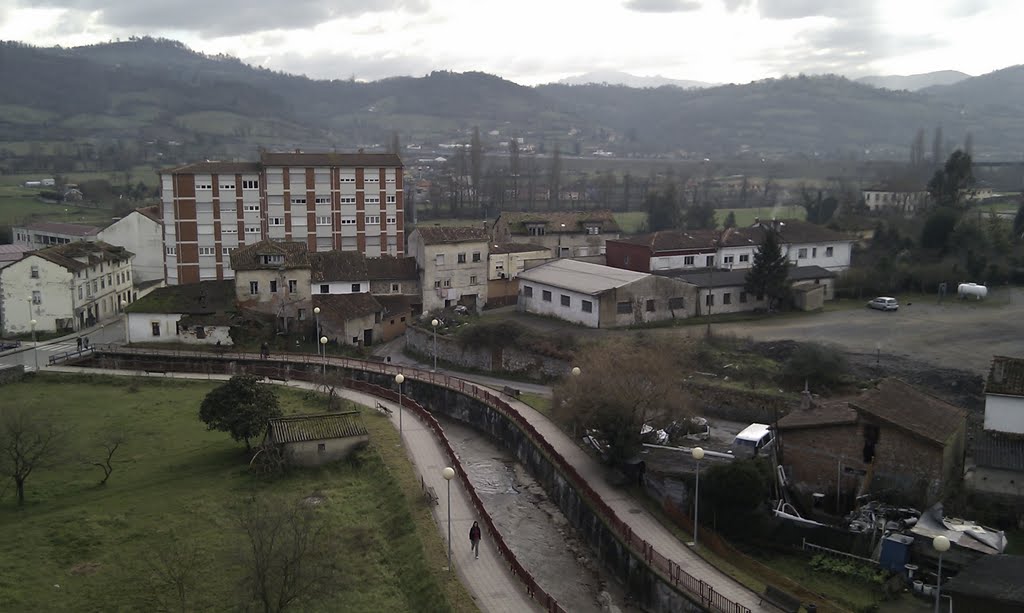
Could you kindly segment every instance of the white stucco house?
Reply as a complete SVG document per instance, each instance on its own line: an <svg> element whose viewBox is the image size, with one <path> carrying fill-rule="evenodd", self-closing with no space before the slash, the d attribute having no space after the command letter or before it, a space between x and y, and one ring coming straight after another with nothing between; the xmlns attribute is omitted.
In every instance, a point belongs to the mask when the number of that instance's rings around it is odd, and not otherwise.
<svg viewBox="0 0 1024 613"><path fill-rule="evenodd" d="M568 259L557 259L522 272L519 276L518 310L535 314L551 316L589 327L598 328L624 326L676 318L685 318L694 313L696 293L693 287L675 279Z"/></svg>
<svg viewBox="0 0 1024 613"><path fill-rule="evenodd" d="M0 269L0 317L4 334L22 334L31 332L35 320L35 330L51 332L79 330L116 316L122 307L133 300L132 287L133 279L132 262L133 254L126 249L101 242L73 242L25 253L20 260Z"/></svg>
<svg viewBox="0 0 1024 613"><path fill-rule="evenodd" d="M236 321L234 280L202 281L191 284L169 286L157 288L125 309L126 340L129 344L146 343L176 343L218 345L225 346L233 343L230 333L231 325Z"/></svg>
<svg viewBox="0 0 1024 613"><path fill-rule="evenodd" d="M778 233L781 244L791 263L796 266L819 266L828 270L838 272L849 268L852 255L853 238L825 227L795 219L757 221L753 226L742 228L730 228L723 232L718 242L715 266L720 269L744 269L752 267L755 253L764 241L767 232L773 230Z"/></svg>
<svg viewBox="0 0 1024 613"><path fill-rule="evenodd" d="M163 226L159 216L158 207L154 206L134 210L100 230L97 235L97 239L106 243L123 247L135 254L132 264L136 286L156 281L164 282L164 261Z"/></svg>
<svg viewBox="0 0 1024 613"><path fill-rule="evenodd" d="M415 229L409 236L409 253L415 257L420 275L420 283L423 299L422 308L424 312L461 305L475 311L481 309L488 299L489 234L485 228L463 227L423 226Z"/></svg>
<svg viewBox="0 0 1024 613"><path fill-rule="evenodd" d="M688 283L694 287L698 295L695 315L718 315L767 308L768 303L765 297L748 293L745 289L746 276L749 269L717 270L708 269L696 270L677 269L658 273ZM836 274L819 266L791 266L788 270L787 278L791 285L804 287L817 286L822 289L822 300L834 300L834 286Z"/></svg>

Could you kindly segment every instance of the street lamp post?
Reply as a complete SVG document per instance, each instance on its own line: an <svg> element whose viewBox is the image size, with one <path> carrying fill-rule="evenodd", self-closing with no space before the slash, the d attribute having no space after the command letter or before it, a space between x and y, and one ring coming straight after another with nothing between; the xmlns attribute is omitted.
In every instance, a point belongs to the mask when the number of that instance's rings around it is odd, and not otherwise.
<svg viewBox="0 0 1024 613"><path fill-rule="evenodd" d="M692 456L696 462L696 479L695 492L694 515L694 549L697 549L698 544L699 518L699 492L700 470L700 462L704 455L704 450L700 447L694 447L691 451Z"/></svg>
<svg viewBox="0 0 1024 613"><path fill-rule="evenodd" d="M319 324L319 315L321 311L320 307L315 307L313 310L315 317L316 332L315 333L314 339L318 340L321 332ZM317 351L319 357L321 348L317 342Z"/></svg>
<svg viewBox="0 0 1024 613"><path fill-rule="evenodd" d="M938 553L938 570L936 583L934 613L939 613L940 608L942 561L943 553L947 551L950 547L950 542L948 538L942 535L934 537L932 543L934 548Z"/></svg>
<svg viewBox="0 0 1024 613"><path fill-rule="evenodd" d="M126 343L130 345L130 334L129 319L127 315L125 315L124 319L125 335ZM120 309L123 314L126 306L126 300L122 297L119 301Z"/></svg>
<svg viewBox="0 0 1024 613"><path fill-rule="evenodd" d="M328 339L325 335L319 338L319 342L322 347L322 374L325 387L327 383L326 380L326 344L328 343Z"/></svg>
<svg viewBox="0 0 1024 613"><path fill-rule="evenodd" d="M437 329L440 323L436 318L431 321L431 325L433 329L433 370L436 371L437 369Z"/></svg>
<svg viewBox="0 0 1024 613"><path fill-rule="evenodd" d="M443 468L442 475L447 483L447 497L448 529L448 569L450 573L452 566L451 559L451 545L452 541L451 536L451 491L450 487L451 481L455 474L454 468L449 467Z"/></svg>
<svg viewBox="0 0 1024 613"><path fill-rule="evenodd" d="M399 398L400 438L403 431L403 427L402 423L403 419L402 386L405 379L404 374L398 373L395 377L395 381L398 386Z"/></svg>
<svg viewBox="0 0 1024 613"><path fill-rule="evenodd" d="M39 368L38 355L38 350L37 337L36 332L37 320L31 319L29 323L31 328L33 344L33 352L35 367L35 372L38 372Z"/></svg>

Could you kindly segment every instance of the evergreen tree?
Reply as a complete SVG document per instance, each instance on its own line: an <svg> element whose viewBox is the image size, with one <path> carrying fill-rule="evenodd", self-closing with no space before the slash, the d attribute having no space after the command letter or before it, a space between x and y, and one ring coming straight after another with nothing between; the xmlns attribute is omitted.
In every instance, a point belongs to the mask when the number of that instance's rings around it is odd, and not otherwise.
<svg viewBox="0 0 1024 613"><path fill-rule="evenodd" d="M682 217L677 197L676 187L674 183L670 183L662 189L651 191L645 201L645 207L648 213L648 231L653 232L682 227Z"/></svg>
<svg viewBox="0 0 1024 613"><path fill-rule="evenodd" d="M736 219L734 211L730 211L727 216L724 223L724 228L732 228L736 227Z"/></svg>
<svg viewBox="0 0 1024 613"><path fill-rule="evenodd" d="M952 153L943 167L936 171L933 177L928 184L928 190L935 204L939 207L959 207L970 188L974 185L975 181L972 170L972 161L971 156L958 149Z"/></svg>
<svg viewBox="0 0 1024 613"><path fill-rule="evenodd" d="M745 278L745 291L759 297L767 298L769 309L777 305L789 294L789 286L787 278L789 263L788 258L783 252L778 233L772 229L768 229L764 241L755 253L753 263Z"/></svg>

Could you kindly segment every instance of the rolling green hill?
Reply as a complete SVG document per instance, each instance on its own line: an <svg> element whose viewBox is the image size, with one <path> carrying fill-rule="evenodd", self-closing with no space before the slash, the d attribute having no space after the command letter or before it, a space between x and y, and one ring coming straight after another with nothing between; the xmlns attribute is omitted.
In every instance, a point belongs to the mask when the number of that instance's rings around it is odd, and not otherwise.
<svg viewBox="0 0 1024 613"><path fill-rule="evenodd" d="M667 87L638 89L621 86L552 84L528 88L485 73L435 72L423 77L398 77L367 83L344 80L316 80L246 65L234 57L201 55L174 41L142 39L72 48L37 48L10 42L0 44L0 143L91 139L166 139L211 146L210 155L233 150L250 154L254 145L352 148L385 144L396 130L405 142L437 143L467 140L470 127L525 135L532 143L561 141L564 152L579 144L627 153L689 152L700 156L773 155L848 158L870 152L874 158L904 159L915 131L941 125L953 145L972 132L978 157L1005 157L1024 149L1024 66L913 92L883 90L835 76L781 78L695 90Z"/></svg>

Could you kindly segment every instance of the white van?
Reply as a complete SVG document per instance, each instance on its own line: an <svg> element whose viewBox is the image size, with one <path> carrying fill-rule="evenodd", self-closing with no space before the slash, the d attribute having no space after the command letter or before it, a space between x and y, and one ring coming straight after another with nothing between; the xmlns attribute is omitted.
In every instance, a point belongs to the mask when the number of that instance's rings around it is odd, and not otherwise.
<svg viewBox="0 0 1024 613"><path fill-rule="evenodd" d="M765 424L752 423L737 434L731 446L731 451L735 457L752 457L761 455L770 448L774 441L774 436L769 426Z"/></svg>

